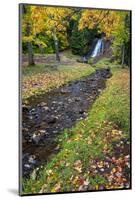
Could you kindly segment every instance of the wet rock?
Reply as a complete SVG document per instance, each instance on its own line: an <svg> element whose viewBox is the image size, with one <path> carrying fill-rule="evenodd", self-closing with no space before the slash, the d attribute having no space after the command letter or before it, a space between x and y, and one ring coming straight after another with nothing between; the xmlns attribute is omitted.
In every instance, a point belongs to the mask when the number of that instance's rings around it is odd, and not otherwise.
<svg viewBox="0 0 135 200"><path fill-rule="evenodd" d="M35 156L33 155L32 157L32 154L29 158L28 162L31 164L36 164Z"/></svg>
<svg viewBox="0 0 135 200"><path fill-rule="evenodd" d="M58 145L57 145L54 150L57 151L61 150L60 149L60 146Z"/></svg>
<svg viewBox="0 0 135 200"><path fill-rule="evenodd" d="M73 99L77 102L82 100L81 97L76 97Z"/></svg>
<svg viewBox="0 0 135 200"><path fill-rule="evenodd" d="M40 107L48 106L47 105L47 103L43 102L42 102L37 105Z"/></svg>
<svg viewBox="0 0 135 200"><path fill-rule="evenodd" d="M75 84L80 83L78 82L80 81L76 80L72 82Z"/></svg>
<svg viewBox="0 0 135 200"><path fill-rule="evenodd" d="M85 111L81 109L79 110L79 114L83 114Z"/></svg>
<svg viewBox="0 0 135 200"><path fill-rule="evenodd" d="M24 132L28 132L28 128L27 127L23 127L22 130Z"/></svg>
<svg viewBox="0 0 135 200"><path fill-rule="evenodd" d="M46 131L44 128L43 130L39 130L39 133L43 135L48 133Z"/></svg>
<svg viewBox="0 0 135 200"><path fill-rule="evenodd" d="M27 169L31 169L31 168L30 164L24 164L24 168Z"/></svg>
<svg viewBox="0 0 135 200"><path fill-rule="evenodd" d="M57 101L52 101L52 104L57 104Z"/></svg>
<svg viewBox="0 0 135 200"><path fill-rule="evenodd" d="M59 117L51 116L48 118L46 119L48 120L46 120L48 124L52 124L56 123L56 121L58 118Z"/></svg>
<svg viewBox="0 0 135 200"><path fill-rule="evenodd" d="M36 114L36 109L34 108L30 110L29 113L32 114Z"/></svg>
<svg viewBox="0 0 135 200"><path fill-rule="evenodd" d="M68 103L70 103L74 101L72 99L68 99ZM66 105L65 104L65 106L66 106Z"/></svg>
<svg viewBox="0 0 135 200"><path fill-rule="evenodd" d="M63 102L59 101L61 102L58 102L58 105L61 105L59 106L63 105Z"/></svg>
<svg viewBox="0 0 135 200"><path fill-rule="evenodd" d="M42 135L38 134L36 134L34 133L32 137L32 142L36 144L37 145L38 145L42 138Z"/></svg>
<svg viewBox="0 0 135 200"><path fill-rule="evenodd" d="M55 134L58 133L58 130L53 130L54 135Z"/></svg>
<svg viewBox="0 0 135 200"><path fill-rule="evenodd" d="M95 79L93 78L88 78L88 80L92 82L93 81L95 81Z"/></svg>
<svg viewBox="0 0 135 200"><path fill-rule="evenodd" d="M83 119L83 117L81 117L76 120L79 121Z"/></svg>
<svg viewBox="0 0 135 200"><path fill-rule="evenodd" d="M92 89L92 95L97 95L97 90L96 89Z"/></svg>
<svg viewBox="0 0 135 200"><path fill-rule="evenodd" d="M28 113L29 111L29 107L28 107L24 105L22 107L22 112L24 113Z"/></svg>
<svg viewBox="0 0 135 200"><path fill-rule="evenodd" d="M86 83L87 80L81 80L81 82Z"/></svg>
<svg viewBox="0 0 135 200"><path fill-rule="evenodd" d="M103 91L101 89L97 89L99 90L97 91L101 93Z"/></svg>
<svg viewBox="0 0 135 200"><path fill-rule="evenodd" d="M47 106L45 106L43 107L45 111L50 111L49 107Z"/></svg>
<svg viewBox="0 0 135 200"><path fill-rule="evenodd" d="M82 89L83 92L87 92L87 90L86 89Z"/></svg>
<svg viewBox="0 0 135 200"><path fill-rule="evenodd" d="M62 93L60 94L65 94L71 92L67 89L62 88L60 92Z"/></svg>
<svg viewBox="0 0 135 200"><path fill-rule="evenodd" d="M27 117L31 120L35 119L34 118L34 116L30 115Z"/></svg>

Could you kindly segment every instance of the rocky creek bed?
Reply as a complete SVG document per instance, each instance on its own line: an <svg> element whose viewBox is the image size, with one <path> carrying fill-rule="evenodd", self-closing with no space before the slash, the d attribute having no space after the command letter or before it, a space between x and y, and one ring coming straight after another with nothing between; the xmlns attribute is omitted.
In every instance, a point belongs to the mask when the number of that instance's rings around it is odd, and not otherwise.
<svg viewBox="0 0 135 200"><path fill-rule="evenodd" d="M98 69L92 74L79 80L75 80L52 91L38 97L29 99L29 105L23 105L22 108L22 167L23 177L29 177L30 173L36 168L42 165L45 165L51 155L56 153L60 150L56 141L58 134L62 133L64 129L71 128L78 121L86 118L89 110L96 99L100 94L105 87L105 80L111 76L110 69Z"/></svg>

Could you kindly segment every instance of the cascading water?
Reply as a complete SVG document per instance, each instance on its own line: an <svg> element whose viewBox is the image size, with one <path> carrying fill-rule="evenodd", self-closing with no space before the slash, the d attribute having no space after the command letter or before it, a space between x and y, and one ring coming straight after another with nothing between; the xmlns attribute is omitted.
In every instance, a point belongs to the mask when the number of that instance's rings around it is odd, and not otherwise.
<svg viewBox="0 0 135 200"><path fill-rule="evenodd" d="M79 59L76 61L81 62L85 62L87 63L89 59L90 58L94 58L103 54L105 49L105 45L104 41L103 36L99 38L96 38L94 39L90 49L89 50L85 56L81 57L80 61Z"/></svg>
<svg viewBox="0 0 135 200"><path fill-rule="evenodd" d="M104 42L102 38L98 39L96 38L93 42L92 48L88 51L87 55L83 56L81 59L82 62L87 62L90 57L94 58L95 57L103 53L104 47Z"/></svg>
<svg viewBox="0 0 135 200"><path fill-rule="evenodd" d="M103 40L102 39L98 39L98 40L94 49L91 55L91 57L95 57L101 53L103 49Z"/></svg>

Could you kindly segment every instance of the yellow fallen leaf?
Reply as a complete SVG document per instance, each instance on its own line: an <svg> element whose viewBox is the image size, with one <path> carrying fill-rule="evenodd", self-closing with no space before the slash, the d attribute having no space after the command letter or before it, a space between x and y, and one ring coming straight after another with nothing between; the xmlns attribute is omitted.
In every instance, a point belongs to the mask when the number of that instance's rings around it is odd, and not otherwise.
<svg viewBox="0 0 135 200"><path fill-rule="evenodd" d="M114 168L110 171L113 173L115 173L116 172L116 168Z"/></svg>
<svg viewBox="0 0 135 200"><path fill-rule="evenodd" d="M77 175L72 181L73 184L76 185L79 179L79 177Z"/></svg>
<svg viewBox="0 0 135 200"><path fill-rule="evenodd" d="M98 184L97 186L96 184L95 189L98 190L99 188Z"/></svg>
<svg viewBox="0 0 135 200"><path fill-rule="evenodd" d="M80 160L77 160L74 164L74 169L76 169L80 174L82 171L82 164Z"/></svg>
<svg viewBox="0 0 135 200"><path fill-rule="evenodd" d="M59 192L61 187L61 183L60 182L56 184L55 185L51 190L51 192Z"/></svg>
<svg viewBox="0 0 135 200"><path fill-rule="evenodd" d="M53 173L53 171L52 170L48 170L46 171L47 175L52 175Z"/></svg>

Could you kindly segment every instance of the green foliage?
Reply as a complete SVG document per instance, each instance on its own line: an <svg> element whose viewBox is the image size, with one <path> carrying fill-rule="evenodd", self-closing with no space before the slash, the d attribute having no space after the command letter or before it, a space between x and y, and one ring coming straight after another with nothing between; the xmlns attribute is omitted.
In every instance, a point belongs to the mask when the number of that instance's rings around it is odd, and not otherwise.
<svg viewBox="0 0 135 200"><path fill-rule="evenodd" d="M73 28L73 30L70 42L70 46L72 50L73 53L76 54L83 55L87 53L90 48L90 46L92 43L93 39L94 39L97 32L95 29L91 30L89 30L86 28L80 31L78 30L77 25L74 30Z"/></svg>
<svg viewBox="0 0 135 200"><path fill-rule="evenodd" d="M123 48L124 46L124 64L130 65L130 11L118 11L98 10L63 8L43 7L37 6L23 5L22 26L22 39L23 53L28 53L28 48L27 46L28 42L31 42L33 47L33 53L40 53L45 54L50 53L50 54L55 52L54 35L57 39L59 44L59 50L62 51L71 48L72 52L77 55L85 55L88 51L96 35L100 32L104 32L108 38L112 40L113 59L118 61L121 65L122 61Z"/></svg>
<svg viewBox="0 0 135 200"><path fill-rule="evenodd" d="M62 50L66 49L69 45L67 39L66 30L68 25L68 21L67 19L71 14L73 12L72 9L64 8L42 7L44 6L33 6L23 5L23 11L25 10L25 12L23 12L22 18L22 33L23 49L23 53L26 53L28 50L25 44L26 43L31 42L34 47L34 52L32 53L38 53L42 52L49 53L53 53L55 50L54 41L57 37L57 39L59 43L59 49Z"/></svg>
<svg viewBox="0 0 135 200"><path fill-rule="evenodd" d="M130 13L128 12L119 12L120 18L121 19L120 22L119 26L117 27L118 28L113 30L112 35L114 38L112 46L113 53L116 60L121 64L122 60L122 47L124 46L125 50L124 48L124 60L125 64L131 65L130 64Z"/></svg>
<svg viewBox="0 0 135 200"><path fill-rule="evenodd" d="M59 50L62 51L68 48L69 48L69 44L67 38L65 34L58 33L59 46Z"/></svg>
<svg viewBox="0 0 135 200"><path fill-rule="evenodd" d="M41 54L48 54L48 53L50 54L55 53L54 42L53 38L52 36L48 36L48 35L44 33L41 33L37 35L36 38L35 42L33 42L33 53L36 54L36 53ZM58 33L59 46L59 50L62 51L68 48L69 45L67 40L66 36L60 33ZM23 41L22 46L24 55L25 54L29 51L28 50L27 42Z"/></svg>
<svg viewBox="0 0 135 200"><path fill-rule="evenodd" d="M93 65L94 59L95 58L89 58L88 60L88 64Z"/></svg>

